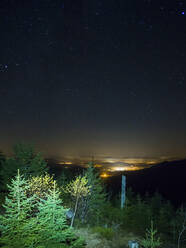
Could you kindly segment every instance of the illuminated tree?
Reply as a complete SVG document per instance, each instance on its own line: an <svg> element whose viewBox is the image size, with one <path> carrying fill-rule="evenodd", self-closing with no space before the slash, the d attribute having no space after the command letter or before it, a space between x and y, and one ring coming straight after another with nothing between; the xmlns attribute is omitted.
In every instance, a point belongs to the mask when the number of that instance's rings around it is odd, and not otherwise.
<svg viewBox="0 0 186 248"><path fill-rule="evenodd" d="M1 242L9 247L26 247L26 240L32 243L33 241L30 235L32 233L31 226L27 224L30 220L30 215L34 206L34 197L27 197L26 192L28 190L28 186L27 182L24 177L20 175L19 170L17 176L12 180L10 185L8 185L9 193L5 199L5 203L3 206L5 210L5 214L0 216L0 229L2 233ZM30 239L27 238L30 237Z"/></svg>
<svg viewBox="0 0 186 248"><path fill-rule="evenodd" d="M54 182L53 176L51 176L47 173L43 176L34 176L30 178L29 177L28 183L29 187L28 188L27 194L30 195L35 195L35 196L38 200L46 198L46 194L53 190L55 181Z"/></svg>
<svg viewBox="0 0 186 248"><path fill-rule="evenodd" d="M66 212L67 210L63 208L62 204L62 200L60 198L60 194L59 190L56 186L56 182L54 181L53 189L49 189L47 194L46 192L45 197L43 200L42 198L40 202L39 202L37 219L38 217L39 221L39 236L41 240L39 241L42 243L49 243L49 242L53 243L65 242L68 237L70 236L71 232L66 223Z"/></svg>
<svg viewBox="0 0 186 248"><path fill-rule="evenodd" d="M16 248L20 247L29 248L43 247L48 248L54 247L68 247L79 248L83 247L83 241L75 236L71 228L68 227L66 223L66 209L63 208L62 201L59 196L60 195L58 187L56 185L55 181L53 181L53 187L44 192L44 190L31 192L34 194L28 194L30 185L28 181L24 177L20 175L18 169L18 173L15 179L12 179L11 184L7 187L10 191L6 198L4 206L5 214L0 216L0 228L1 234L0 242L3 247L9 247ZM38 198L40 194L42 198Z"/></svg>
<svg viewBox="0 0 186 248"><path fill-rule="evenodd" d="M70 247L74 248L78 247L79 248L84 247L84 241L80 238L76 237L71 228L67 225L66 218L66 213L68 209L65 209L62 204L62 201L60 197L60 192L55 181L53 181L53 188L48 190L44 198L42 197L38 203L38 213L36 217L38 221L37 224L37 240L38 244L43 245L47 248L55 247L60 244L68 245L66 246L59 246L62 247Z"/></svg>
<svg viewBox="0 0 186 248"><path fill-rule="evenodd" d="M83 197L87 197L90 193L91 186L88 185L88 178L87 180L86 176L77 176L75 180L71 181L65 188L65 192L70 194L72 198L74 201L74 213L71 222L71 228L73 225L75 217L78 207L79 200Z"/></svg>

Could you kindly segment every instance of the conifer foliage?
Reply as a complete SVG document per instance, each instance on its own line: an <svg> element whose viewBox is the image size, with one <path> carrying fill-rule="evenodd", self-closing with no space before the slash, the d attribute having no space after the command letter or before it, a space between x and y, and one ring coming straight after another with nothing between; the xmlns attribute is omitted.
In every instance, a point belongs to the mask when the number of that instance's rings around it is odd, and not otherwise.
<svg viewBox="0 0 186 248"><path fill-rule="evenodd" d="M81 213L80 215L82 222L89 223L99 224L103 209L106 203L106 194L101 180L93 165L93 163L90 163L88 168L86 169L85 174L85 175L88 181L88 185L90 188L90 195L89 193L85 199L84 197L81 203Z"/></svg>
<svg viewBox="0 0 186 248"><path fill-rule="evenodd" d="M28 180L23 177L18 170L17 176L13 179L8 187L9 193L3 206L5 210L4 214L0 216L0 232L1 230L0 245L7 248L9 247L16 248L20 247L29 248L43 247L47 248L56 247L68 247L79 248L83 247L83 241L74 235L71 228L68 227L66 223L66 211L68 210L63 207L60 197L60 193L55 181L53 181L53 187L49 189L45 192L45 197L39 199L37 194L28 194L30 185Z"/></svg>
<svg viewBox="0 0 186 248"><path fill-rule="evenodd" d="M160 246L161 244L160 237L156 237L157 231L158 230L154 229L153 221L151 219L151 224L150 228L146 230L146 238L141 241L141 245L145 248L155 248Z"/></svg>
<svg viewBox="0 0 186 248"><path fill-rule="evenodd" d="M9 193L9 194L5 199L5 203L3 206L5 210L5 214L0 216L0 224L1 222L0 228L2 233L1 242L7 245L7 247L18 247L18 245L25 245L25 237L26 237L30 236L31 230L28 230L27 227L29 221L29 217L31 213L34 202L34 196L27 198L26 192L28 188L28 186L27 182L24 178L24 177L20 175L19 170L18 171L17 176L12 181L11 185L8 185Z"/></svg>
<svg viewBox="0 0 186 248"><path fill-rule="evenodd" d="M10 183L10 179L16 175L18 169L19 169L21 174L22 174L27 178L31 177L32 176L37 176L41 175L48 170L46 162L45 162L40 153L37 153L34 149L32 145L27 144L18 144L14 146L13 151L13 156L10 158L6 158L2 163L0 173L3 183L3 189L6 189L6 185Z"/></svg>
<svg viewBox="0 0 186 248"><path fill-rule="evenodd" d="M46 239L51 241L52 242L65 242L65 241L70 235L70 231L66 223L66 213L67 209L64 209L62 205L62 201L60 198L60 194L59 190L56 186L56 182L54 180L54 185L53 189L46 193L46 197L39 202L38 211L39 209L38 214L37 216L40 221L39 222L40 235L39 235L42 239L43 243Z"/></svg>

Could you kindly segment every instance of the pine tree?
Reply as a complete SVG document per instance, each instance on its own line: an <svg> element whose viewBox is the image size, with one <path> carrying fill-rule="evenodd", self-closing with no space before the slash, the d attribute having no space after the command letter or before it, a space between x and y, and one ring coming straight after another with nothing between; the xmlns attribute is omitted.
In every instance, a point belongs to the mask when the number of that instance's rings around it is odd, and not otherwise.
<svg viewBox="0 0 186 248"><path fill-rule="evenodd" d="M29 178L30 174L32 176L38 176L43 175L46 171L47 173L48 169L47 165L42 156L41 153L36 153L38 154L34 154L34 156L27 168L26 173L26 174Z"/></svg>
<svg viewBox="0 0 186 248"><path fill-rule="evenodd" d="M4 162L6 157L5 156L1 150L0 152L0 169L1 171L2 162Z"/></svg>
<svg viewBox="0 0 186 248"><path fill-rule="evenodd" d="M86 195L88 196L82 199L80 211L81 211L80 215L82 223L83 222L90 222L95 224L99 224L101 213L106 203L106 193L105 193L103 185L98 173L96 172L94 166L93 168L93 163L90 163L88 168L86 169L85 174L86 177L88 181L87 185L90 187L90 194Z"/></svg>
<svg viewBox="0 0 186 248"><path fill-rule="evenodd" d="M7 189L6 185L10 183L10 178L14 177L16 175L17 169L19 169L21 174L22 174L27 178L34 176L41 175L48 170L46 162L45 162L40 153L36 153L31 145L19 144L14 147L13 154L13 156L9 158L2 162L2 168L0 174L3 184L3 189L5 190Z"/></svg>
<svg viewBox="0 0 186 248"><path fill-rule="evenodd" d="M10 184L11 178L15 176L18 169L19 169L19 165L15 159L11 158L6 158L2 163L2 168L0 172L0 175L2 183L1 187L3 191L7 191L7 184Z"/></svg>
<svg viewBox="0 0 186 248"><path fill-rule="evenodd" d="M34 148L32 145L28 144L24 144L20 143L20 144L15 145L13 150L14 154L14 159L18 162L20 170L20 172L24 174L24 176L28 177L31 176L37 176L41 175L48 170L46 162L45 162L40 153L36 153Z"/></svg>
<svg viewBox="0 0 186 248"><path fill-rule="evenodd" d="M160 210L162 206L163 200L162 196L157 192L155 192L155 193L152 198L151 198L149 203L151 206L153 214L156 218L156 215L158 218Z"/></svg>
<svg viewBox="0 0 186 248"><path fill-rule="evenodd" d="M26 240L28 241L29 234L33 232L30 229L26 228L30 220L30 216L32 209L34 201L34 197L27 197L26 192L28 188L27 182L22 175L21 176L18 169L18 173L15 179L14 178L9 186L8 184L9 194L5 199L5 203L3 206L5 210L5 214L0 216L0 229L2 233L1 242L9 247L19 247L23 246L23 247L29 247L30 244L26 246ZM31 238L29 242L32 243Z"/></svg>
<svg viewBox="0 0 186 248"><path fill-rule="evenodd" d="M11 179L13 180L8 188L10 192L6 198L4 206L5 212L4 214L0 216L0 227L1 235L0 242L4 247L19 248L17 247L32 248L40 247L51 248L53 244L55 245L66 244L68 240L67 247L83 247L83 242L73 234L71 229L66 225L66 209L63 208L61 200L59 196L59 191L54 180L52 189L47 189L44 194L45 188L42 190L39 189L39 196L42 191L41 199L38 196L38 191L32 193L34 194L29 194L30 190L30 183L22 175L21 176L18 169L18 173L15 179Z"/></svg>
<svg viewBox="0 0 186 248"><path fill-rule="evenodd" d="M160 209L159 214L156 218L157 218L157 226L159 231L168 234L166 235L170 235L170 234L172 230L172 225L174 222L174 210L172 205L168 201L163 203Z"/></svg>
<svg viewBox="0 0 186 248"><path fill-rule="evenodd" d="M41 245L45 244L49 245L61 243L65 243L71 239L72 239L73 233L72 235L72 230L67 226L66 219L66 213L67 209L64 209L62 205L62 201L60 198L60 194L59 190L56 186L56 182L54 180L54 185L53 189L49 191L46 195L45 199L41 199L38 209L39 211L37 217L39 221L38 226L39 224L39 237Z"/></svg>
<svg viewBox="0 0 186 248"><path fill-rule="evenodd" d="M151 219L151 224L150 228L146 230L146 238L142 240L141 241L141 245L145 248L154 248L158 247L163 243L160 241L160 237L157 237L157 231L158 230L154 229L153 221Z"/></svg>

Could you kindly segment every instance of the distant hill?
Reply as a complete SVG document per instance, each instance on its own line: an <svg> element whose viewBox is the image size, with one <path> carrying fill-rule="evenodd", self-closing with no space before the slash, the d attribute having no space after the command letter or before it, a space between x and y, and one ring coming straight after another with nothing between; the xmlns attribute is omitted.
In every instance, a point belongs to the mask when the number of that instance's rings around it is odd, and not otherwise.
<svg viewBox="0 0 186 248"><path fill-rule="evenodd" d="M164 162L143 170L127 172L123 173L127 176L127 187L131 187L135 193L145 194L146 192L153 193L157 191L165 198L169 200L176 205L180 205L181 203L186 202L186 159L184 160L175 161L169 162ZM120 191L121 183L121 175L112 177L107 180L108 186L111 190L115 193Z"/></svg>
<svg viewBox="0 0 186 248"><path fill-rule="evenodd" d="M74 176L78 174L81 174L83 170L84 169L80 166L75 164L71 165L65 165L65 163L63 164L59 164L57 160L53 159L46 159L46 161L49 167L49 171L50 173L55 175L55 177L56 177L60 176L63 171L68 170L69 173Z"/></svg>
<svg viewBox="0 0 186 248"><path fill-rule="evenodd" d="M169 200L176 206L186 202L186 159L184 160L165 162L154 165L149 168L137 171L127 171L123 173L126 175L127 184L127 188L131 187L135 193L140 193L138 194L144 195L147 191L150 195L156 192L156 191L160 193L165 199ZM56 174L54 175L59 176L64 168L65 170L65 166L69 172L73 175L80 174L83 169L81 166L75 165L66 166L57 164L57 162L53 160L47 160L50 168L50 172ZM115 176L104 179L105 182L109 191L112 191L113 195L118 194L121 190L121 174L116 176Z"/></svg>

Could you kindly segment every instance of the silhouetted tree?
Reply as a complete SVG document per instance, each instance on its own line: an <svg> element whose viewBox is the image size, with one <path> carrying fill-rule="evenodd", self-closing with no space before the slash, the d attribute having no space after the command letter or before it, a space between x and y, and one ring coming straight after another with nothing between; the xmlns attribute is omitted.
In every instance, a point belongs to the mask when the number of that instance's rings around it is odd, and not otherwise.
<svg viewBox="0 0 186 248"><path fill-rule="evenodd" d="M48 170L46 162L45 162L40 153L36 153L32 145L19 144L14 147L13 152L13 156L9 158L6 158L2 163L2 169L0 173L0 175L2 179L3 184L3 188L6 189L6 185L9 183L11 178L16 175L17 170L19 169L21 174L22 174L27 178L31 177L29 176L34 176L41 175Z"/></svg>
<svg viewBox="0 0 186 248"><path fill-rule="evenodd" d="M2 162L4 162L6 157L5 156L1 150L0 152L0 170L1 168Z"/></svg>
<svg viewBox="0 0 186 248"><path fill-rule="evenodd" d="M90 188L90 194L88 194L84 199L83 197L81 202L79 210L80 216L82 222L87 222L97 224L95 223L99 224L99 221L102 214L103 209L106 203L106 195L101 179L95 169L93 165L93 163L90 163L84 174L88 180L87 184Z"/></svg>
<svg viewBox="0 0 186 248"><path fill-rule="evenodd" d="M0 151L0 183L2 186L2 178L1 173L3 166L3 164L6 158L2 151ZM1 191L1 187L0 189Z"/></svg>

